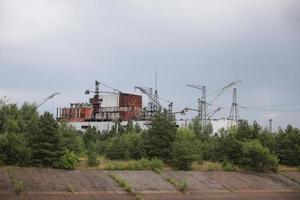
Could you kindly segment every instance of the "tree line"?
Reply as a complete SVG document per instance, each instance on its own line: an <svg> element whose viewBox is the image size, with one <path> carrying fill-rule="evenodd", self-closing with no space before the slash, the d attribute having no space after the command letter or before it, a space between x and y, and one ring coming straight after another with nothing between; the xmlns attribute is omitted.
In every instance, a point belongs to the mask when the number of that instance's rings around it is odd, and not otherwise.
<svg viewBox="0 0 300 200"><path fill-rule="evenodd" d="M284 129L279 128L276 133L272 133L255 122L251 124L246 121L240 121L238 125L232 127L227 130L222 129L214 134L211 123L203 127L198 118L193 119L188 128L177 128L174 118L164 112L159 112L154 116L149 129L144 130L130 122L124 128L117 121L110 131L99 131L94 127L81 131L76 130L64 122L57 122L50 113L38 114L35 105L24 103L21 107L0 100L0 165L32 166L74 169L78 164L80 158L86 158L89 166L98 166L100 156L104 156L108 159L117 160L138 160L143 158L154 159L159 159L173 167L179 169L187 170L191 168L193 162L211 161L220 162L226 166L235 165L247 170L260 171L276 171L279 164L294 166L300 166L300 130L289 125Z"/></svg>

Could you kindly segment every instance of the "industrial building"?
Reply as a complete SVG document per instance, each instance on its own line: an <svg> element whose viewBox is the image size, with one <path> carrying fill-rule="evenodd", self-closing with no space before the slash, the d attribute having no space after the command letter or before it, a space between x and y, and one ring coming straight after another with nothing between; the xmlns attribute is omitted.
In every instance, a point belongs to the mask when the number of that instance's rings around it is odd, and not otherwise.
<svg viewBox="0 0 300 200"><path fill-rule="evenodd" d="M109 92L105 91L100 91L99 87L101 83L97 81L95 83L95 91L91 91L87 90L84 94L96 93L91 99L90 97L89 103L71 103L69 107L57 108L57 119L63 121L70 123L76 126L77 128L88 127L93 123L93 126L99 127L99 129L109 129L111 123L104 123L107 122L113 122L117 121L121 122L125 122L143 119L142 104L142 96L140 95L125 93L118 91Z"/></svg>
<svg viewBox="0 0 300 200"><path fill-rule="evenodd" d="M187 84L187 86L200 90L202 90L202 97L198 99L198 109L187 107L176 112L172 111L173 102L168 101L168 108L163 107L160 103L160 99L156 87L154 93L152 88L135 86L135 88L148 97L149 99L145 107L143 107L143 101L141 95L122 92L98 81L95 81L95 87L94 91L88 90L84 91L86 95L93 93L94 97L90 98L88 103L71 103L69 107L57 108L57 114L56 116L58 120L67 122L77 129L83 129L94 126L99 130L110 130L115 122L120 122L121 126L126 126L129 121L133 121L133 124L138 124L142 128L147 128L155 112L165 109L169 115L174 116L177 114L184 114L187 112L192 111L197 112L202 124L205 125L209 122L214 126L214 130L218 130L221 124L221 128L226 126L223 124L235 123L239 120L238 105L236 102L236 87L233 91L233 100L230 115L226 120L224 117L220 118L213 118L222 108L220 107L208 113L208 105L211 105L224 91L240 82L240 81L231 82L231 83L213 93L216 96L209 102L206 101L206 87L202 86ZM187 127L191 120L184 119L180 119L176 121L178 126L179 127ZM100 85L110 89L110 91L106 91L100 90Z"/></svg>
<svg viewBox="0 0 300 200"><path fill-rule="evenodd" d="M104 95L99 96L101 104L100 104L99 108L96 113L94 113L93 104L79 103L71 103L69 107L62 108L58 108L58 119L68 122L76 122L97 121L101 122L112 121L129 121L139 119L142 117L142 96L133 94L123 93L114 93L116 94ZM93 97L89 102L93 102Z"/></svg>

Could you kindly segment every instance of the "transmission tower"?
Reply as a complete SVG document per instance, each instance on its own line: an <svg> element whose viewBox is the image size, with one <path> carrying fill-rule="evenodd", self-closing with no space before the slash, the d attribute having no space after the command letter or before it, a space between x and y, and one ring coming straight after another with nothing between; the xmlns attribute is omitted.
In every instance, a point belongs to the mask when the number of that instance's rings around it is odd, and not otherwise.
<svg viewBox="0 0 300 200"><path fill-rule="evenodd" d="M201 122L201 124L206 125L207 121L207 116L208 110L207 106L208 104L206 100L206 86L202 86L198 85L187 84L186 86L194 88L200 90L202 90L202 97L200 98L198 98L198 116Z"/></svg>
<svg viewBox="0 0 300 200"><path fill-rule="evenodd" d="M202 86L202 98L201 105L202 109L200 110L202 110L202 114L201 119L202 117L203 124L205 127L207 120L207 112L208 114L207 108L206 93L206 86Z"/></svg>
<svg viewBox="0 0 300 200"><path fill-rule="evenodd" d="M235 88L233 88L233 95L232 104L229 117L226 119L228 120L228 124L229 126L236 125L237 125L240 118L239 113L239 105L237 103L237 89Z"/></svg>

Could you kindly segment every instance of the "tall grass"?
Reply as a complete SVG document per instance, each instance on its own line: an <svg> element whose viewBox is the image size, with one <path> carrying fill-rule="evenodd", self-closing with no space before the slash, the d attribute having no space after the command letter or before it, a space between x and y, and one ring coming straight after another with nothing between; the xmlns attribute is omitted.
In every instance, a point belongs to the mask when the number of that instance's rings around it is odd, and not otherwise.
<svg viewBox="0 0 300 200"><path fill-rule="evenodd" d="M142 196L133 190L131 186L129 184L125 179L123 179L116 174L114 173L109 173L110 177L116 182L117 182L120 187L121 187L126 191L130 193L135 196L137 200L143 200L143 196Z"/></svg>
<svg viewBox="0 0 300 200"><path fill-rule="evenodd" d="M148 160L143 158L144 159L138 160L134 160L126 162L114 162L108 163L106 167L103 169L110 170L156 170L154 171L161 170L163 167L163 163L161 160L157 159Z"/></svg>
<svg viewBox="0 0 300 200"><path fill-rule="evenodd" d="M121 187L126 191L130 193L133 193L133 191L129 184L128 185L127 181L118 176L114 173L109 173L109 174L113 180L117 182L120 187Z"/></svg>
<svg viewBox="0 0 300 200"><path fill-rule="evenodd" d="M15 176L10 173L10 171L8 171L9 176L14 186L14 190L16 194L20 194L24 191L25 187L24 182L20 180L18 180Z"/></svg>
<svg viewBox="0 0 300 200"><path fill-rule="evenodd" d="M186 182L184 181L176 181L175 179L168 177L164 179L175 187L180 191L183 193L185 193L187 189L187 187L188 187Z"/></svg>

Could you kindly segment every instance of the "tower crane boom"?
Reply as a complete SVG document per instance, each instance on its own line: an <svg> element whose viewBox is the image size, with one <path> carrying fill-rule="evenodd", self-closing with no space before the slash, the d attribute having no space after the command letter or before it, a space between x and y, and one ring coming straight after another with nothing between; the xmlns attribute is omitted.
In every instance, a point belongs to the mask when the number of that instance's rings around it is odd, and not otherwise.
<svg viewBox="0 0 300 200"><path fill-rule="evenodd" d="M151 101L150 103L155 104L159 107L162 108L164 107L159 103L159 101L155 99L153 95L153 91L152 88L147 87L143 87L135 86L135 89L137 89L141 91L141 92L147 96L148 96Z"/></svg>
<svg viewBox="0 0 300 200"><path fill-rule="evenodd" d="M212 120L210 119L218 112L223 108L221 107L218 108L211 113L210 114L208 118L208 120Z"/></svg>
<svg viewBox="0 0 300 200"><path fill-rule="evenodd" d="M60 95L62 93L56 92L47 97L40 103L37 105L36 109L38 109L39 108L49 100L54 98L56 95Z"/></svg>
<svg viewBox="0 0 300 200"><path fill-rule="evenodd" d="M220 89L208 95L209 96L210 96L217 93L217 95L208 103L211 104L218 98L227 90L225 89L228 89L233 86L241 82L241 80L236 80L238 81L233 81L227 85Z"/></svg>

